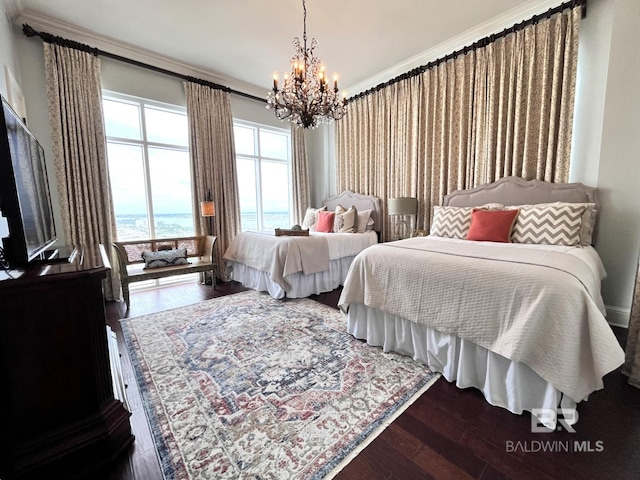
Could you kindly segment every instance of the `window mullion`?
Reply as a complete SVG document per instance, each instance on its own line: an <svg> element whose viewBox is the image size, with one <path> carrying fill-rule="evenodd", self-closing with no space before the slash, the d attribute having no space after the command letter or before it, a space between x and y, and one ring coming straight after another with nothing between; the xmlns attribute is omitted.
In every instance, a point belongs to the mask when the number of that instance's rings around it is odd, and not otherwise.
<svg viewBox="0 0 640 480"><path fill-rule="evenodd" d="M150 238L156 238L154 213L153 206L151 186L151 177L149 159L149 147L147 139L146 124L144 104L140 102L141 127L143 154L143 167L145 178L145 187L147 206L147 211L149 226Z"/></svg>
<svg viewBox="0 0 640 480"><path fill-rule="evenodd" d="M257 211L258 231L263 231L264 229L263 209L262 192L262 184L261 180L262 176L261 171L261 158L260 156L261 152L260 143L259 128L254 128L254 142L257 151L253 151L256 156L255 162L256 188L256 207Z"/></svg>

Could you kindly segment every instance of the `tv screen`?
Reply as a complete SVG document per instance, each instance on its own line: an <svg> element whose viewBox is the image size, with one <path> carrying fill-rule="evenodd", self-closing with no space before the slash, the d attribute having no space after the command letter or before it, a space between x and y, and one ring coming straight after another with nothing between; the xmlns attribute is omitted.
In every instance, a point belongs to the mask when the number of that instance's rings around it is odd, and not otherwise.
<svg viewBox="0 0 640 480"><path fill-rule="evenodd" d="M8 219L9 236L2 239L5 257L11 267L22 266L37 258L56 241L56 234L44 154L44 150L22 121L2 97L2 116L0 120L0 203L1 214Z"/></svg>

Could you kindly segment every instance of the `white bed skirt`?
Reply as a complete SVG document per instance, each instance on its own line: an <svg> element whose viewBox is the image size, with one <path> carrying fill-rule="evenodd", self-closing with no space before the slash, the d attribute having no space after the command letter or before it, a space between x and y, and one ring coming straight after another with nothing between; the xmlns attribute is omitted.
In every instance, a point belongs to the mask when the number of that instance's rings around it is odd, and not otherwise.
<svg viewBox="0 0 640 480"><path fill-rule="evenodd" d="M366 341L370 345L381 346L385 352L392 351L411 356L415 360L425 364L433 371L441 372L448 381L453 382L460 388L474 387L480 390L490 404L505 408L514 413L518 414L535 409L575 409L576 403L543 379L528 366L508 359L473 343L397 316L358 304L351 304L347 316L347 331L355 337ZM539 417L539 421L551 428L555 428L555 420L551 423Z"/></svg>
<svg viewBox="0 0 640 480"><path fill-rule="evenodd" d="M227 271L231 270L230 274L232 279L239 282L248 288L269 293L273 298L280 299L286 296L290 298L305 298L313 294L318 294L331 291L343 285L350 266L355 256L349 256L329 261L329 270L309 275L298 272L284 278L292 287L287 293L280 285L271 280L269 273L258 270L236 262L227 261Z"/></svg>

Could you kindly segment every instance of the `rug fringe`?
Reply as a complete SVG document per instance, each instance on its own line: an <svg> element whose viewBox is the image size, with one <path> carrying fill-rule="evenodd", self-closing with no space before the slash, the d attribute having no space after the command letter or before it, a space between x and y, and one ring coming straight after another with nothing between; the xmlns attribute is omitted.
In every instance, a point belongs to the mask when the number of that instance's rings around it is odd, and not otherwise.
<svg viewBox="0 0 640 480"><path fill-rule="evenodd" d="M405 411L425 392L441 377L441 373L435 373L432 379L419 390L406 402L391 415L374 430L354 449L330 472L325 476L323 480L330 480L333 478L343 469L360 453L394 421Z"/></svg>

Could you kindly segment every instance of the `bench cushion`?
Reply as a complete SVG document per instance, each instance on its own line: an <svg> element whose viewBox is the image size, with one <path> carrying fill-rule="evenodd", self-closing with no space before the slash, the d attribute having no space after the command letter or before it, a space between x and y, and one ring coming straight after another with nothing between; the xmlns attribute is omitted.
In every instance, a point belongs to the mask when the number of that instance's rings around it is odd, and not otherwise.
<svg viewBox="0 0 640 480"><path fill-rule="evenodd" d="M179 249L175 249L156 251L145 251L142 253L142 257L145 263L145 269L182 265L188 265L186 248L181 248Z"/></svg>
<svg viewBox="0 0 640 480"><path fill-rule="evenodd" d="M149 269L145 269L143 263L130 264L126 267L128 276L127 281L132 282L153 279L165 278L170 276L208 271L211 271L214 267L211 263L197 258L189 258L189 264L185 265L168 266ZM125 281L124 276L121 280Z"/></svg>

